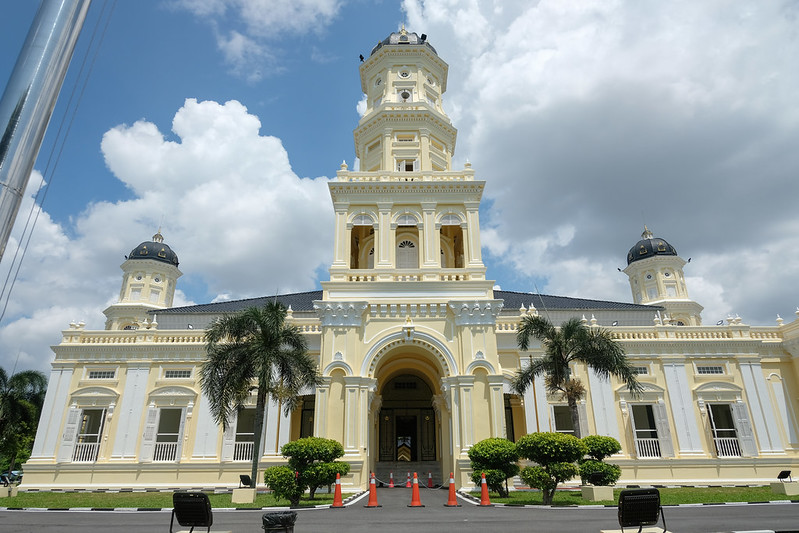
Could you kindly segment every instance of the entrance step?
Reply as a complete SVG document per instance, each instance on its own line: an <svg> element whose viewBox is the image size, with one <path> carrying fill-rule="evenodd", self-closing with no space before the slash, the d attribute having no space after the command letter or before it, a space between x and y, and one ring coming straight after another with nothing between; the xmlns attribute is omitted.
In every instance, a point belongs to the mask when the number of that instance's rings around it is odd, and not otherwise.
<svg viewBox="0 0 799 533"><path fill-rule="evenodd" d="M441 470L441 464L437 461L419 461L415 462L399 461L381 461L376 463L375 474L378 483L382 482L386 486L388 485L391 471L393 473L395 486L405 486L407 475L409 471L412 479L414 471L417 473L419 483L426 486L428 481L428 472L432 473L433 484L437 486L448 484L449 478L445 480L443 476L448 476L449 472L444 474Z"/></svg>

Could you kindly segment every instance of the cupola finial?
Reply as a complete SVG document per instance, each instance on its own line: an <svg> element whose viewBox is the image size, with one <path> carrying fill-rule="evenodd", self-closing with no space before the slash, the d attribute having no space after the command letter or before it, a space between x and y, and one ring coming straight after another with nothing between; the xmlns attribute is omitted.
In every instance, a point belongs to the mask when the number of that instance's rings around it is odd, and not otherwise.
<svg viewBox="0 0 799 533"><path fill-rule="evenodd" d="M650 239L654 238L653 233L649 230L647 226L645 224L644 231L641 236L642 236L642 239Z"/></svg>

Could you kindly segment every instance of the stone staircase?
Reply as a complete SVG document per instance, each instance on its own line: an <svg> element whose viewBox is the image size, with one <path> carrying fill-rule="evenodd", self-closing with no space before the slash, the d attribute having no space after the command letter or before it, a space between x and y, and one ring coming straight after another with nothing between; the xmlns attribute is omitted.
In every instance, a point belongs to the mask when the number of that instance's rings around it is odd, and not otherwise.
<svg viewBox="0 0 799 533"><path fill-rule="evenodd" d="M390 473L393 472L394 476L394 482L396 486L405 486L407 475L409 471L412 479L414 471L418 477L419 483L426 486L428 481L428 472L432 473L433 484L437 486L448 483L448 478L445 480L443 476L448 476L449 472L445 473L441 473L441 464L437 461L419 461L415 462L399 461L382 461L376 463L375 475L378 485L381 481L387 486L389 482Z"/></svg>

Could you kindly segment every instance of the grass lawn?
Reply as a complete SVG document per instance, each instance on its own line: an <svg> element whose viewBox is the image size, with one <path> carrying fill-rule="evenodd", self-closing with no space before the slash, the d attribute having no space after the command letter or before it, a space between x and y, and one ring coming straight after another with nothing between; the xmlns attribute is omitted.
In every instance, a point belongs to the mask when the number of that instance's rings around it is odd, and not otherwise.
<svg viewBox="0 0 799 533"><path fill-rule="evenodd" d="M140 508L173 508L172 493L163 492L85 493L19 492L17 496L0 499L0 507L23 508L115 508L121 507ZM208 493L212 508L233 508L289 507L289 501L275 498L271 493L258 493L254 503L240 504L233 504L231 500L232 494L214 494ZM300 502L300 506L310 506L326 504L332 504L333 494L316 494L314 500L309 500L306 495Z"/></svg>
<svg viewBox="0 0 799 533"><path fill-rule="evenodd" d="M769 486L760 487L719 487L697 488L692 487L674 488L659 488L662 505L667 505L701 503L749 502L763 502L777 500L791 500L792 496L774 494ZM614 500L591 502L582 499L580 490L561 490L557 491L553 500L553 505L616 505L618 501L618 496L622 489L614 489ZM517 491L510 493L509 498L501 498L495 493L490 493L491 503L502 503L516 505L542 505L541 493L537 491ZM480 492L471 493L479 498Z"/></svg>

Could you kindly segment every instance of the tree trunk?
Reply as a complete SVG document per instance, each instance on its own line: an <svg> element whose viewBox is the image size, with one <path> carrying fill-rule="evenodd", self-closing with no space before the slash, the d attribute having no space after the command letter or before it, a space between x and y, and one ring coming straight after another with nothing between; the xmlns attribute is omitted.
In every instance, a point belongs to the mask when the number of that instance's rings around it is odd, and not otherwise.
<svg viewBox="0 0 799 533"><path fill-rule="evenodd" d="M551 505L554 498L555 490L556 492L556 487L551 489L547 488L542 490L542 505Z"/></svg>
<svg viewBox="0 0 799 533"><path fill-rule="evenodd" d="M258 468L261 455L261 438L263 431L264 422L266 407L267 395L265 391L267 387L259 386L257 396L253 432L253 452L251 474L251 488L257 488L257 480Z"/></svg>
<svg viewBox="0 0 799 533"><path fill-rule="evenodd" d="M576 399L568 395L567 400L570 411L572 421L574 430L574 435L578 438L582 437L578 407Z"/></svg>

